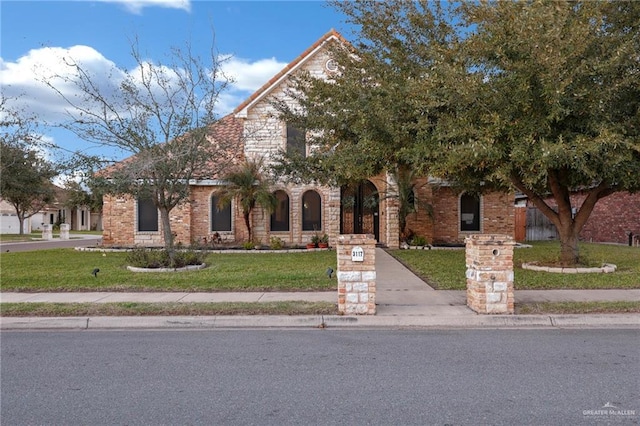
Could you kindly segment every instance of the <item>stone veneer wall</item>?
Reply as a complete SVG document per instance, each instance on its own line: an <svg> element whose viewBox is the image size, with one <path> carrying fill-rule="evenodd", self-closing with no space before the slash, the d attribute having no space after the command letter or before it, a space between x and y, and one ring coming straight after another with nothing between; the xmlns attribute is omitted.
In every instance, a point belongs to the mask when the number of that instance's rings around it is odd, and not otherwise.
<svg viewBox="0 0 640 426"><path fill-rule="evenodd" d="M339 313L348 315L361 314L375 314L376 310L375 301L376 293L375 247L376 241L373 235L366 234L351 234L338 236L337 255L338 300ZM352 251L354 247L361 247L365 253L362 261L352 261Z"/></svg>
<svg viewBox="0 0 640 426"><path fill-rule="evenodd" d="M514 295L513 250L515 243L512 237L504 235L484 235L473 235L466 238L466 252L467 304L474 311L483 314L514 314Z"/></svg>
<svg viewBox="0 0 640 426"><path fill-rule="evenodd" d="M326 233L330 236L330 244L335 246L340 228L340 192L339 188L309 185L303 186L292 185L281 182L274 186L273 190L283 190L289 195L290 221L289 232L271 232L269 228L270 220L270 215L260 209L254 214L254 237L259 241L268 245L271 237L277 237L292 245L303 245L310 241L315 231L302 231L302 195L308 190L314 190L320 195L322 203L322 228L316 231L321 234ZM286 149L286 122L279 118L271 103L274 98L288 102L293 106L293 100L286 93L288 85L285 79L266 98L253 105L248 109L243 136L245 158L264 158L266 166L271 164L275 155L280 151ZM321 51L307 61L302 69L317 78L326 78L324 67L325 62L329 58L326 52ZM312 146L306 149L313 150Z"/></svg>

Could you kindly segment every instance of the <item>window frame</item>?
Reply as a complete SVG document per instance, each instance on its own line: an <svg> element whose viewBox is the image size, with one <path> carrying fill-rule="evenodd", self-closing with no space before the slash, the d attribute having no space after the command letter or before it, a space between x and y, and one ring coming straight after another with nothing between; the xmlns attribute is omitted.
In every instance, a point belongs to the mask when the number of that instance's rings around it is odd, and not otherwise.
<svg viewBox="0 0 640 426"><path fill-rule="evenodd" d="M277 204L270 216L270 232L290 232L291 228L291 198L285 190L279 189L272 192L276 198ZM276 218L280 212L283 204L286 204L284 217L286 217L286 221L277 221ZM286 195L286 203L283 203L284 199L279 199L278 196L279 193Z"/></svg>
<svg viewBox="0 0 640 426"><path fill-rule="evenodd" d="M466 192L461 194L460 195L458 201L458 226L459 232L464 233L481 233L482 231L483 219L482 215L483 207L483 198L481 194L476 197ZM463 215L472 213L475 216L476 211L477 213L477 229L463 229ZM463 211L463 198L471 198L477 200L477 204L474 207L473 212ZM475 225L476 220L474 216L473 222L471 225Z"/></svg>
<svg viewBox="0 0 640 426"><path fill-rule="evenodd" d="M152 233L159 232L160 228L159 223L159 212L155 205L150 197L138 197L136 200L136 231L140 233ZM141 225L146 224L143 220L145 221L149 220L149 225L152 223L151 215L151 211L155 211L155 230L152 226L146 226L143 228L150 228L148 229L141 229ZM143 214L147 214L150 216L146 218L140 217ZM143 204L141 209L141 202L146 203L150 203L145 205Z"/></svg>
<svg viewBox="0 0 640 426"><path fill-rule="evenodd" d="M233 233L233 220L232 207L233 201L227 205L223 210L219 210L217 206L217 202L219 198L216 193L212 193L209 200L209 232L214 233L216 232L221 233ZM214 227L215 223L215 217L221 215L224 211L228 211L228 225L229 229L217 229ZM225 220L226 223L226 217Z"/></svg>
<svg viewBox="0 0 640 426"><path fill-rule="evenodd" d="M304 231L321 231L323 227L322 226L322 196L318 191L311 189L305 191L302 195L301 200L301 212L302 210L301 219L301 229L304 233ZM308 209L305 202L305 196L314 194L317 198L317 209L315 213L317 213L317 220L305 220L305 213Z"/></svg>

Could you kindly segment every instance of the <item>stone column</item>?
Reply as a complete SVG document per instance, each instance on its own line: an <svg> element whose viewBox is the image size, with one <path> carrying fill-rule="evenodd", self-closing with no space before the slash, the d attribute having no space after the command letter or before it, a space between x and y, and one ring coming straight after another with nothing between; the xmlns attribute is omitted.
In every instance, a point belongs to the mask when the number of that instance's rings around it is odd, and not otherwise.
<svg viewBox="0 0 640 426"><path fill-rule="evenodd" d="M466 255L467 305L477 313L486 314L514 314L514 296L513 249L515 245L513 238L505 235L494 235L480 234L466 237Z"/></svg>
<svg viewBox="0 0 640 426"><path fill-rule="evenodd" d="M65 240L69 240L70 236L69 237L70 225L68 224L64 224L64 223L60 225L60 239Z"/></svg>
<svg viewBox="0 0 640 426"><path fill-rule="evenodd" d="M48 224L44 224L46 225L43 225L42 238L45 240L52 240L53 238L53 232L52 225Z"/></svg>
<svg viewBox="0 0 640 426"><path fill-rule="evenodd" d="M337 249L338 306L340 314L352 315L365 314L374 315L376 311L375 301L376 285L375 254L375 247L376 241L373 235L367 234L348 234L338 236Z"/></svg>

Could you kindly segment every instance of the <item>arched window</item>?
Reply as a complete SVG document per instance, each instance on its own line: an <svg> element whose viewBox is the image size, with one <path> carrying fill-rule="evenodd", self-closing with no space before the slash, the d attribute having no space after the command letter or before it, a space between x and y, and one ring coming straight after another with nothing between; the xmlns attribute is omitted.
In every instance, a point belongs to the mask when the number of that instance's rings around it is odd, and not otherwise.
<svg viewBox="0 0 640 426"><path fill-rule="evenodd" d="M479 232L481 223L480 212L480 196L465 193L460 196L460 231Z"/></svg>
<svg viewBox="0 0 640 426"><path fill-rule="evenodd" d="M321 216L321 197L316 191L311 190L304 192L302 199L302 231L313 231L322 229Z"/></svg>
<svg viewBox="0 0 640 426"><path fill-rule="evenodd" d="M274 191L274 195L277 201L276 206L271 216L271 221L270 225L271 231L282 232L289 231L289 196L282 190Z"/></svg>
<svg viewBox="0 0 640 426"><path fill-rule="evenodd" d="M159 230L158 219L158 211L151 198L139 198L137 201L137 230L140 232L156 232Z"/></svg>
<svg viewBox="0 0 640 426"><path fill-rule="evenodd" d="M211 196L211 205L210 209L211 213L211 232L228 232L232 231L231 207L231 203L227 204L224 208L219 208L218 203L220 198L215 195Z"/></svg>

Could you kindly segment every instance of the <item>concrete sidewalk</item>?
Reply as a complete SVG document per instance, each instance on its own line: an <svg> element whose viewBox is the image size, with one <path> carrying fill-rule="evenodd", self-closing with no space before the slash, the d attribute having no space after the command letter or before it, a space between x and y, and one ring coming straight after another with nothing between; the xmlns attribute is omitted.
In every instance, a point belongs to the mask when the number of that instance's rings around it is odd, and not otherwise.
<svg viewBox="0 0 640 426"><path fill-rule="evenodd" d="M382 249L376 249L377 288L377 314L373 316L230 316L204 317L124 317L72 318L0 318L1 329L44 328L207 328L255 327L340 327L361 326L375 328L386 328L513 327L556 327L567 326L598 327L640 327L640 314L590 315L479 315L466 307L466 295L464 291L435 291ZM302 292L190 293L186 292L140 293L93 292L89 293L1 293L0 300L5 303L46 302L64 303L159 302L255 302L291 301L330 302L337 303L337 292ZM640 289L626 290L524 290L515 292L516 302L607 301L640 301Z"/></svg>

